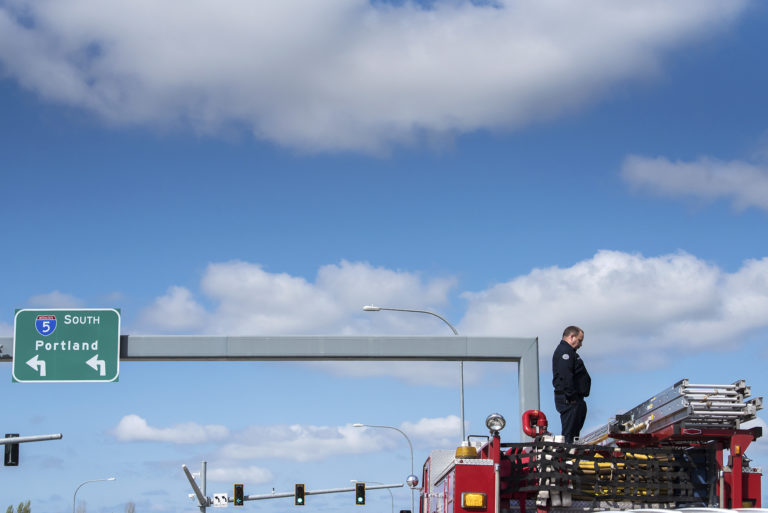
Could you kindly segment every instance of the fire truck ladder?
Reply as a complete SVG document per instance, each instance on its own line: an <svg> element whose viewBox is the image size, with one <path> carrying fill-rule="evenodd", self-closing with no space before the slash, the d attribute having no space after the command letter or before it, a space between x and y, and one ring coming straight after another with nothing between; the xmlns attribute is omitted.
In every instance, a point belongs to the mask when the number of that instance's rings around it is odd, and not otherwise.
<svg viewBox="0 0 768 513"><path fill-rule="evenodd" d="M693 384L686 378L640 404L624 414L618 415L607 424L579 438L578 444L605 444L613 433L653 433L675 424L686 429L739 429L741 423L754 419L757 413L762 407L762 396L746 401L752 391L743 379L730 384Z"/></svg>

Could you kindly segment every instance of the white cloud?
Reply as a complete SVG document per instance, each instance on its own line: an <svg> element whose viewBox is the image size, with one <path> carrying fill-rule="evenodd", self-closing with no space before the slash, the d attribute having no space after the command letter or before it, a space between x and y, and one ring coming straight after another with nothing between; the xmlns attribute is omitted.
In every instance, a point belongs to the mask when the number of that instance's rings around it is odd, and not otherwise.
<svg viewBox="0 0 768 513"><path fill-rule="evenodd" d="M51 292L30 297L27 303L31 308L80 308L84 306L83 301L74 296L56 290Z"/></svg>
<svg viewBox="0 0 768 513"><path fill-rule="evenodd" d="M165 295L156 299L151 306L143 309L140 314L139 324L149 326L155 326L165 331L182 332L192 332L202 329L206 326L207 313L203 307L195 301L192 294L188 289L178 286L171 286Z"/></svg>
<svg viewBox="0 0 768 513"><path fill-rule="evenodd" d="M374 452L386 446L386 438L367 435L363 430L347 425L338 427L289 425L277 426L255 426L236 434L236 442L225 444L218 453L221 457L235 459L270 458L288 459L301 462L318 461L333 456ZM371 438L378 442L372 444Z"/></svg>
<svg viewBox="0 0 768 513"><path fill-rule="evenodd" d="M702 349L722 350L724 342L738 339L768 327L768 258L747 261L733 273L684 252L653 257L605 250L570 267L537 269L482 291L461 294L468 304L465 316L458 325L461 334L480 336L538 336L544 349L550 340L555 344L566 325L578 324L588 332L583 352L600 357L617 358L627 354L626 347L642 347L647 350L633 353L631 364L643 367L663 364L678 352ZM344 263L321 267L314 282L284 273L269 273L258 265L244 262L210 264L201 281L205 300L213 305L207 311L189 290L174 287L142 316L144 331L172 331L181 327L193 327L203 333L232 335L373 334L419 335L443 333L446 327L430 316L389 312L363 313L360 306L375 303L439 311L448 301L455 278L425 280L415 273L376 268L364 263ZM454 381L455 368L441 363L394 362L383 365L371 361L352 366L320 361L332 373L356 376L395 376L414 384ZM469 371L466 376L468 383L480 378ZM184 306L161 308L165 304ZM411 372L417 364L420 372Z"/></svg>
<svg viewBox="0 0 768 513"><path fill-rule="evenodd" d="M414 439L423 439L436 447L443 446L441 447L456 445L457 434L461 432L461 420L458 416L452 415L448 416L439 418L422 418L417 423L405 422L401 425L401 429Z"/></svg>
<svg viewBox="0 0 768 513"><path fill-rule="evenodd" d="M427 330L434 332L434 325L417 316L364 314L362 305L378 301L400 305L437 306L445 304L450 290L455 284L455 279L435 279L424 281L418 274L373 267L368 264L343 261L337 265L327 265L320 268L314 283L285 273L269 273L257 264L234 261L209 265L201 281L201 287L205 297L216 305L213 311L208 311L194 298L189 290L179 287L171 287L166 295L157 300L141 314L141 329L152 331L196 330L210 334L251 335L341 333L384 332L412 333Z"/></svg>
<svg viewBox="0 0 768 513"><path fill-rule="evenodd" d="M300 462L320 461L327 458L345 455L364 454L401 448L404 441L401 434L389 429L357 428L349 424L341 426L287 425L254 425L232 434L225 426L211 425L200 425L193 422L184 423L166 428L153 427L143 418L132 413L123 417L111 433L120 442L146 441L185 444L215 443L221 446L215 453L222 460L211 465L208 477L215 481L231 481L248 477L249 482L260 483L268 481L273 477L267 469L255 466L245 467L231 464L230 462L244 460L285 459ZM460 421L458 417L452 415L441 418L423 418L414 423L406 422L399 427L415 442L422 440L427 442L430 448L443 446L452 447L460 430Z"/></svg>
<svg viewBox="0 0 768 513"><path fill-rule="evenodd" d="M211 326L214 331L228 331L239 333L245 331L288 333L292 331L302 332L307 329L307 324L317 325L322 319L339 320L341 313L340 306L329 293L299 277L294 277L284 273L268 273L259 266L244 262L231 262L209 265L202 282L202 288L205 294L219 303L218 307Z"/></svg>
<svg viewBox="0 0 768 513"><path fill-rule="evenodd" d="M165 428L151 427L144 418L134 414L130 414L123 417L118 424L112 431L113 436L119 441L128 442L144 441L165 442L184 444L197 444L221 440L229 436L229 430L223 425L202 425L192 422L185 423Z"/></svg>
<svg viewBox="0 0 768 513"><path fill-rule="evenodd" d="M272 481L273 477L272 473L267 469L255 466L242 467L234 466L224 466L213 464L208 467L206 475L208 481L226 483L245 482L251 485L266 483Z"/></svg>
<svg viewBox="0 0 768 513"><path fill-rule="evenodd" d="M650 257L614 251L600 251L594 257L567 268L554 267L535 270L481 292L463 294L470 304L461 325L462 332L483 335L539 336L542 344L557 343L564 327L574 323L585 329L586 337L583 351L594 356L615 359L631 354L631 363L642 366L665 361L676 351L706 348L715 349L754 330L768 328L768 319L764 314L768 306L768 258L747 261L735 273L728 273L687 253ZM632 347L642 347L643 351L626 351Z"/></svg>
<svg viewBox="0 0 768 513"><path fill-rule="evenodd" d="M664 157L651 158L634 155L626 158L622 167L622 174L625 180L635 187L661 195L674 197L679 196L715 200L722 198L730 199L736 208L741 209L752 207L768 210L768 166L752 164L741 161L726 162L711 158L704 157L692 162L672 161Z"/></svg>
<svg viewBox="0 0 768 513"><path fill-rule="evenodd" d="M217 453L220 457L234 460L258 458L271 458L288 459L301 462L318 461L331 457L352 454L362 454L401 448L404 441L401 434L391 429L356 428L348 424L343 426L282 425L264 426L253 426L233 435L234 442L225 444ZM460 421L458 417L452 415L442 418L423 418L415 423L405 422L400 427L413 441L426 440L431 448L443 446L452 447L460 430Z"/></svg>
<svg viewBox="0 0 768 513"><path fill-rule="evenodd" d="M6 73L44 98L88 109L117 124L187 125L203 133L215 132L228 125L245 126L260 138L307 149L351 149L375 151L392 143L410 142L417 137L514 127L559 115L596 99L621 81L658 75L664 52L725 29L745 10L746 0L650 0L630 3L601 0L573 3L544 0L504 0L497 2L439 1L426 8L410 0L399 5L363 0L252 2L246 0L169 2L98 0L12 0L0 6L0 64Z"/></svg>

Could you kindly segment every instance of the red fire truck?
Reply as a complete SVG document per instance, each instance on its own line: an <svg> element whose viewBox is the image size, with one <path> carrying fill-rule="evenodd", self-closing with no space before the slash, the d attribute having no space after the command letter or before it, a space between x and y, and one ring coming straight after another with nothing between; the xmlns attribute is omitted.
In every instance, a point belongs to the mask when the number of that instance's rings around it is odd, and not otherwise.
<svg viewBox="0 0 768 513"><path fill-rule="evenodd" d="M485 420L491 436L470 436L456 451L434 450L423 466L420 513L469 513L518 511L522 513L535 508L538 513L555 513L568 510L669 509L698 507L761 508L761 469L751 467L745 452L750 444L762 435L761 427L741 428L743 423L755 418L756 411L762 408L762 397L746 401L751 391L742 380L729 385L697 385L685 379L570 444L548 432L548 423L544 412L533 410L523 414L523 431L531 440L523 443L503 443L499 433L505 426L504 417L494 413Z"/></svg>

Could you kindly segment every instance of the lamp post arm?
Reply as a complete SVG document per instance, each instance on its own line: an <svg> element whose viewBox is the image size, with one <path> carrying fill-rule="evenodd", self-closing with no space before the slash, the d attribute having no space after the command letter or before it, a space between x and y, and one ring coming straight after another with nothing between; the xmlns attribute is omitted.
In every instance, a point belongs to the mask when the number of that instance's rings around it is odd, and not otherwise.
<svg viewBox="0 0 768 513"><path fill-rule="evenodd" d="M76 501L76 496L80 488L84 485L88 483L98 482L103 481L110 481L114 480L114 476L113 478L98 479L94 480L89 480L81 483L75 490L73 497L73 513L75 513Z"/></svg>
<svg viewBox="0 0 768 513"><path fill-rule="evenodd" d="M392 429L398 432L404 436L407 441L409 445L411 458L411 474L413 474L413 447L411 441L407 435L403 431L398 428L393 426L373 425L368 425L366 426L377 428L381 428Z"/></svg>
<svg viewBox="0 0 768 513"><path fill-rule="evenodd" d="M453 325L443 317L440 315L430 311L413 309L405 309L382 307L376 307L380 310L395 311L403 312L422 313L431 315L443 321L447 325L448 325L454 334L454 335L458 336L459 334Z"/></svg>

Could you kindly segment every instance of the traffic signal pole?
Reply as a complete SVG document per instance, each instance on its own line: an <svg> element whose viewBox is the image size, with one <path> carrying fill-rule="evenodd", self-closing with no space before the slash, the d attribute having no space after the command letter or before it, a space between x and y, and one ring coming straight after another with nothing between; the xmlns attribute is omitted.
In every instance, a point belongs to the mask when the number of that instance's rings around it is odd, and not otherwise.
<svg viewBox="0 0 768 513"><path fill-rule="evenodd" d="M197 483L186 465L182 464L182 468L190 484L197 499L201 512L205 511L204 507L212 505L212 500L205 495ZM244 501L264 500L295 497L296 490L290 492L286 492L252 495L244 495ZM311 490L305 489L304 496L326 494L356 492L358 487L348 487L327 489ZM399 488L405 485L401 483L397 484L389 484L369 485L362 483L357 483L363 485L366 490L371 490L395 488ZM234 498L230 497L228 502L233 502Z"/></svg>
<svg viewBox="0 0 768 513"><path fill-rule="evenodd" d="M15 444L21 443L42 441L62 439L62 434L50 434L48 435L39 435L19 437L0 438L0 445Z"/></svg>
<svg viewBox="0 0 768 513"><path fill-rule="evenodd" d="M247 495L244 497L245 501L258 500L263 500L281 498L294 497L295 492L281 492L272 494ZM305 490L305 496L325 494L355 492L357 491L356 487L342 487L344 488L339 488L312 490ZM399 484L366 485L365 489L368 490L394 488L400 488L405 485L401 483Z"/></svg>
<svg viewBox="0 0 768 513"><path fill-rule="evenodd" d="M193 490L194 494L197 498L201 513L205 513L206 507L210 504L210 500L200 488L189 470L186 465L182 464L182 468ZM203 482L205 482L205 478L203 477L205 474L204 473L201 475Z"/></svg>
<svg viewBox="0 0 768 513"><path fill-rule="evenodd" d="M23 436L7 436L4 438L0 438L0 444L5 446L5 457L4 466L18 466L19 462L19 451L18 444L22 443L44 441L62 439L62 434L58 434Z"/></svg>
<svg viewBox="0 0 768 513"><path fill-rule="evenodd" d="M201 465L201 472L200 477L202 494L207 498L207 462L202 460ZM200 509L201 513L205 513L207 504L201 506Z"/></svg>

